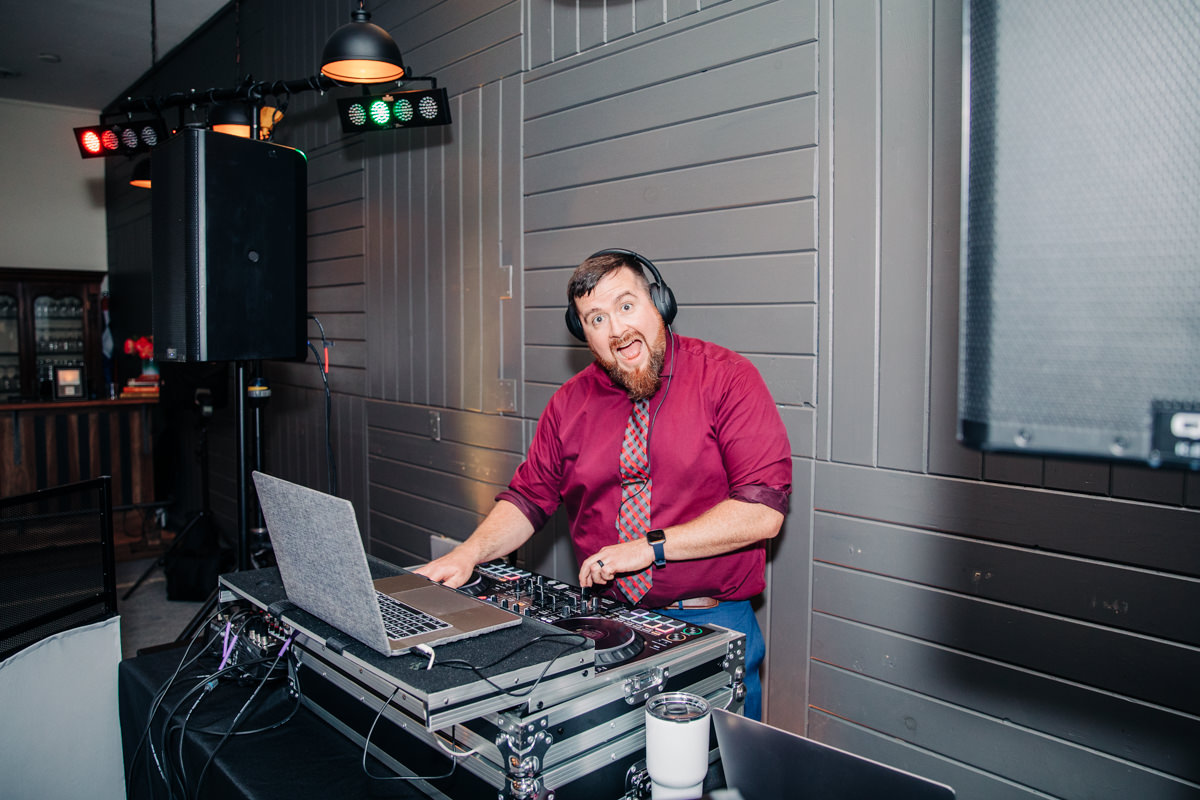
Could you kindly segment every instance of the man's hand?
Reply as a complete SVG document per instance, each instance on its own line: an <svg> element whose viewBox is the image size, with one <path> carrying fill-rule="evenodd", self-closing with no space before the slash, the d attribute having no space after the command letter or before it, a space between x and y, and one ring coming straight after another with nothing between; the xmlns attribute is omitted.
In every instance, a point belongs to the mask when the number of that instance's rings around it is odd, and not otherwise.
<svg viewBox="0 0 1200 800"><path fill-rule="evenodd" d="M516 506L505 500L500 500L466 541L454 548L450 553L412 570L433 580L444 583L453 588L458 588L470 580L475 566L509 554L525 542L534 532L532 525Z"/></svg>
<svg viewBox="0 0 1200 800"><path fill-rule="evenodd" d="M472 576L475 565L474 559L460 546L449 553L424 565L411 570L432 580L446 585L452 588L457 588L468 582Z"/></svg>
<svg viewBox="0 0 1200 800"><path fill-rule="evenodd" d="M580 587L587 587L609 583L619 574L639 572L651 564L654 558L653 549L644 537L639 539L606 546L582 562L579 574Z"/></svg>
<svg viewBox="0 0 1200 800"><path fill-rule="evenodd" d="M723 501L689 522L665 528L664 554L667 561L685 561L706 558L735 550L778 535L784 519L783 514L765 505L731 499ZM654 562L654 552L647 539L643 537L635 540L606 546L582 562L579 574L580 585L584 587L608 583L621 574L639 572Z"/></svg>

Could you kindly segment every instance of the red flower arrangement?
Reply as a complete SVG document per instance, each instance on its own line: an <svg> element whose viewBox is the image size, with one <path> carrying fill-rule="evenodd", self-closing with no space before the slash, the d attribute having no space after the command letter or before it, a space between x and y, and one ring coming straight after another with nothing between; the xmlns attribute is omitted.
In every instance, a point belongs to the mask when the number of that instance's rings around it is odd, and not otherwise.
<svg viewBox="0 0 1200 800"><path fill-rule="evenodd" d="M152 337L141 336L137 339L127 339L124 344L124 352L127 354L136 354L140 358L144 360L149 360L153 359L153 341Z"/></svg>

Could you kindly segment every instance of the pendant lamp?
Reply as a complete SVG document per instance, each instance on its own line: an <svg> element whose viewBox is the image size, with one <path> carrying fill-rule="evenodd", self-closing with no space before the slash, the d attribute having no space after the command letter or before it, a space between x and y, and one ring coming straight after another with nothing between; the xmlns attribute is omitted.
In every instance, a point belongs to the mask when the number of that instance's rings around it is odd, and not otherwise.
<svg viewBox="0 0 1200 800"><path fill-rule="evenodd" d="M323 50L321 73L337 81L364 84L386 83L397 80L406 74L399 48L391 36L382 28L370 22L370 14L360 4L351 14L351 21L337 29L329 38Z"/></svg>
<svg viewBox="0 0 1200 800"><path fill-rule="evenodd" d="M134 187L151 189L151 162L150 158L144 158L135 164L131 176L129 183Z"/></svg>
<svg viewBox="0 0 1200 800"><path fill-rule="evenodd" d="M242 103L230 103L222 105L213 105L209 111L208 120L213 131L246 138L252 138L252 120L249 109Z"/></svg>

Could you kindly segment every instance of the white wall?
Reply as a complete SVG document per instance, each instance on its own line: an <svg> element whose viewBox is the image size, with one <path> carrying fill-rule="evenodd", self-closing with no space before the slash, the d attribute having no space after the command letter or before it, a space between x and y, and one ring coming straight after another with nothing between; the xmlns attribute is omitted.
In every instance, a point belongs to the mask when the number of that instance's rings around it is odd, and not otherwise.
<svg viewBox="0 0 1200 800"><path fill-rule="evenodd" d="M107 271L107 241L104 188L104 159L82 159L73 140L72 128L98 123L99 111L0 99L0 131L4 131L0 162L0 267L67 269Z"/></svg>

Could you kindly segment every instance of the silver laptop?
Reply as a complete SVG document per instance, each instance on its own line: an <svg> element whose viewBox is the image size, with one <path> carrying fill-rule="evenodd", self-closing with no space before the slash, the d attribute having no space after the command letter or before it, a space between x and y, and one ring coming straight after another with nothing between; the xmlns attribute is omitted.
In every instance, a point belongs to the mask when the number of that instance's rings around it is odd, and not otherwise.
<svg viewBox="0 0 1200 800"><path fill-rule="evenodd" d="M777 800L781 798L819 798L823 800L860 800L864 798L885 798L889 800L954 800L955 792L948 786L846 751L719 709L713 709L713 720L727 786L737 790L743 800Z"/></svg>
<svg viewBox="0 0 1200 800"><path fill-rule="evenodd" d="M402 569L401 574L372 581L352 503L346 500L255 471L252 475L284 587L290 602L384 655L400 655L417 645L435 646L520 624L521 616Z"/></svg>

